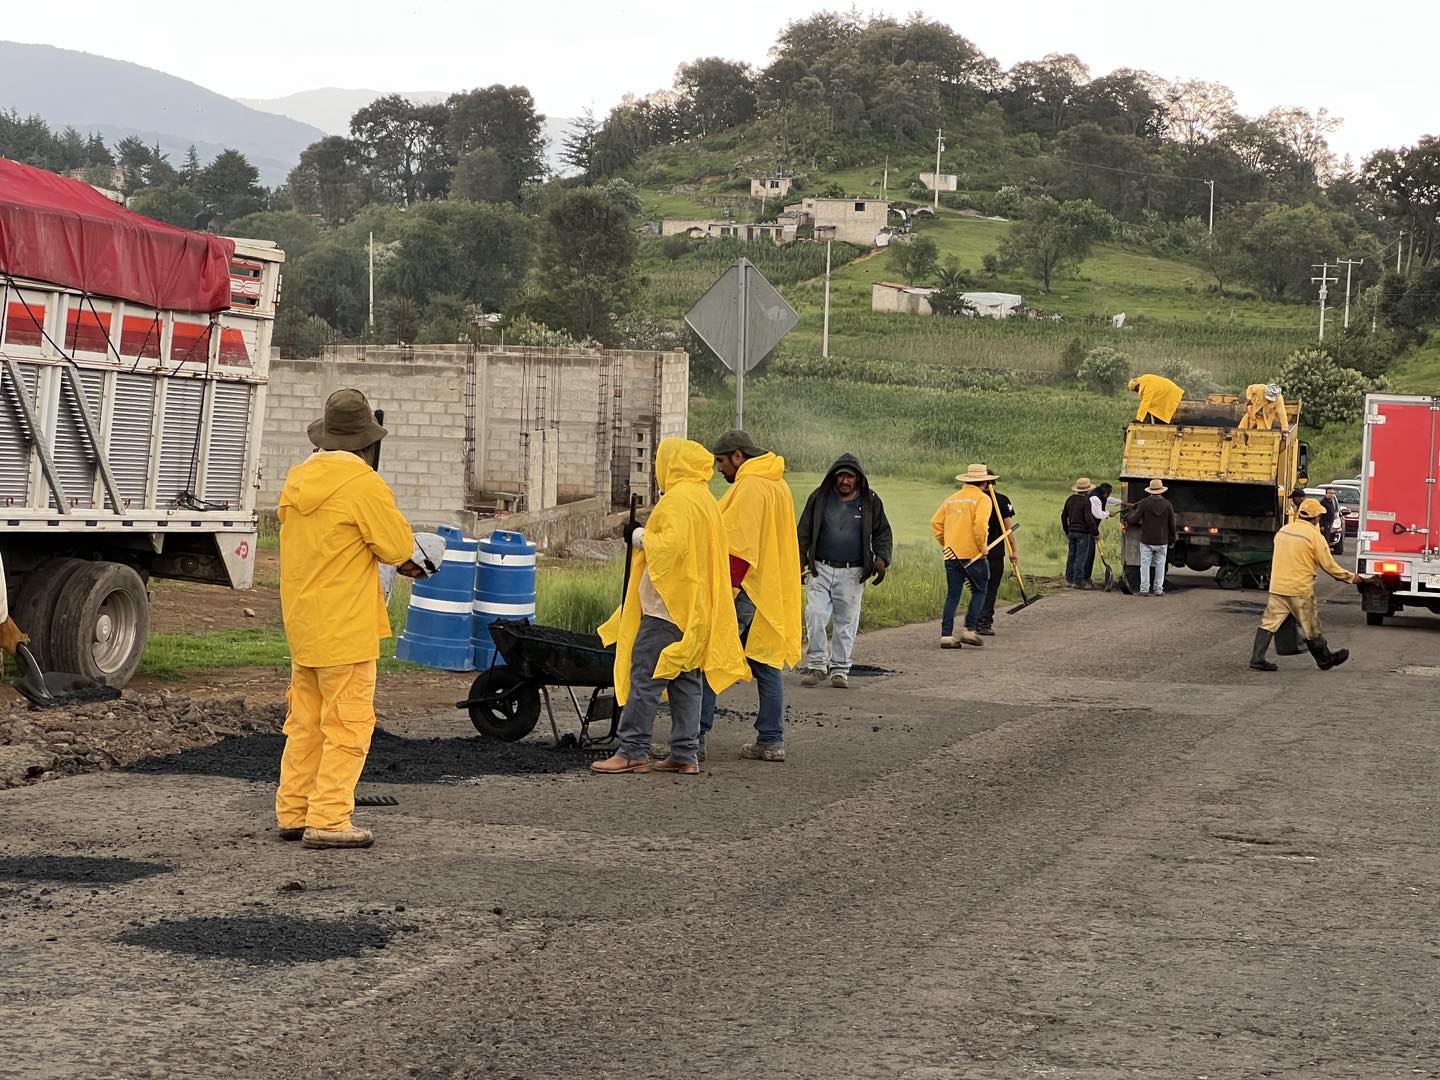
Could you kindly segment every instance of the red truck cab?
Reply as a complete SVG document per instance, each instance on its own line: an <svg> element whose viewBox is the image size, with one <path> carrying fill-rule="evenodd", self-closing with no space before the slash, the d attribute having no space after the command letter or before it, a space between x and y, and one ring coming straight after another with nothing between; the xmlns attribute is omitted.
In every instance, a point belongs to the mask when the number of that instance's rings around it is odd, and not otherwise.
<svg viewBox="0 0 1440 1080"><path fill-rule="evenodd" d="M1373 394L1366 398L1360 516L1357 550L1357 573L1381 576L1388 589L1362 593L1368 623L1377 626L1406 607L1421 607L1440 614L1440 397Z"/></svg>

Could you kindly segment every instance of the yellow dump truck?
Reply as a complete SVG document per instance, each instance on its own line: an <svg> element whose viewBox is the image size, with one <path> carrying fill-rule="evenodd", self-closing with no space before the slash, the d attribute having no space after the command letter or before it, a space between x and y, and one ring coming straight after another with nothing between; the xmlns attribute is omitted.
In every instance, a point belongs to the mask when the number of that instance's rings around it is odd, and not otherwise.
<svg viewBox="0 0 1440 1080"><path fill-rule="evenodd" d="M1215 569L1220 588L1267 587L1274 533L1286 523L1288 494L1298 483L1306 482L1308 450L1298 439L1300 402L1287 402L1287 423L1284 429L1242 430L1237 427L1245 407L1237 397L1213 395L1206 400L1182 401L1170 424L1132 422L1126 426L1120 479L1125 503L1134 504L1145 497L1143 490L1151 479L1160 477L1169 488L1167 495L1176 511L1178 539L1169 556L1169 564L1199 571ZM1123 557L1125 579L1134 592L1139 586L1140 540L1137 529L1125 531Z"/></svg>

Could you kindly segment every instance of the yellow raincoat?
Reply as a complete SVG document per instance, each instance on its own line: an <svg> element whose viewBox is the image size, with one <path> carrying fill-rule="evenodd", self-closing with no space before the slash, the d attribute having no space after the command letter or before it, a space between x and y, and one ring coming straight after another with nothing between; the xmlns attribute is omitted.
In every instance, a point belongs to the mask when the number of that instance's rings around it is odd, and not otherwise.
<svg viewBox="0 0 1440 1080"><path fill-rule="evenodd" d="M757 608L746 642L746 656L759 663L779 669L800 662L803 610L796 515L790 490L784 479L784 459L770 452L745 461L719 505L728 538L729 554L750 565L742 586Z"/></svg>
<svg viewBox="0 0 1440 1080"><path fill-rule="evenodd" d="M1149 414L1162 423L1170 423L1184 395L1183 389L1171 380L1155 374L1146 374L1130 380L1129 389L1139 393L1139 405L1136 416L1136 421L1144 421Z"/></svg>
<svg viewBox="0 0 1440 1080"><path fill-rule="evenodd" d="M380 640L392 633L378 573L381 564L399 565L410 558L414 545L413 533L383 479L358 456L346 451L318 452L290 470L279 500L280 538L280 590L285 630L294 663L307 667L326 667L377 660Z"/></svg>
<svg viewBox="0 0 1440 1080"><path fill-rule="evenodd" d="M1283 396L1278 397L1273 401L1268 401L1265 396L1266 384L1250 384L1246 390L1246 405L1245 412L1237 426L1241 429L1258 429L1269 430L1277 427L1284 431L1289 425Z"/></svg>
<svg viewBox="0 0 1440 1080"><path fill-rule="evenodd" d="M653 677L667 681L686 671L700 669L717 695L737 681L752 678L744 659L730 587L726 543L719 511L707 487L715 459L706 447L688 440L666 437L657 447L656 476L663 494L646 522L643 550L633 550L629 587L624 603L598 631L604 643L617 645L614 671L617 700L622 704L629 698L633 647L642 616L639 592L641 579L648 570L650 580L683 637L661 652Z"/></svg>

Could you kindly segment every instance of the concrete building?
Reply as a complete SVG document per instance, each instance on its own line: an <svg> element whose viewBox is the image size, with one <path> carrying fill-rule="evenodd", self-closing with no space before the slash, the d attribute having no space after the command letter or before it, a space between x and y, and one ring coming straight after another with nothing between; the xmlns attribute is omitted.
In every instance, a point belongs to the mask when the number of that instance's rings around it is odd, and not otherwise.
<svg viewBox="0 0 1440 1080"><path fill-rule="evenodd" d="M305 426L321 413L327 395L342 387L359 387L387 416L381 471L394 490L400 507L417 526L459 522L471 535L498 527L519 528L542 545L599 533L612 511L627 504L633 491L646 506L654 502L653 455L660 438L687 433L689 357L683 352L450 345L446 346L329 346L318 360L273 359L267 398L260 507L274 508L287 470L311 452Z"/></svg>
<svg viewBox="0 0 1440 1080"><path fill-rule="evenodd" d="M752 177L750 181L751 187L751 196L755 198L773 198L787 196L793 187L793 178L784 176L771 176L769 177Z"/></svg>
<svg viewBox="0 0 1440 1080"><path fill-rule="evenodd" d="M875 282L872 287L872 311L878 312L928 316L933 313L928 298L935 290L927 287L911 286L893 282Z"/></svg>
<svg viewBox="0 0 1440 1080"><path fill-rule="evenodd" d="M728 221L689 219L666 219L660 223L660 236L684 235L696 239L708 239L731 238L751 242L768 239L777 244L783 244L794 240L796 236L796 226L786 222L765 223L747 223Z"/></svg>
<svg viewBox="0 0 1440 1080"><path fill-rule="evenodd" d="M881 199L806 198L799 203L788 205L784 208L788 215L804 215L804 221L814 226L814 240L833 240L865 247L875 247L877 237L888 225L888 202Z"/></svg>
<svg viewBox="0 0 1440 1080"><path fill-rule="evenodd" d="M954 174L938 174L931 172L923 172L919 174L920 183L929 191L954 192L958 190L958 176Z"/></svg>

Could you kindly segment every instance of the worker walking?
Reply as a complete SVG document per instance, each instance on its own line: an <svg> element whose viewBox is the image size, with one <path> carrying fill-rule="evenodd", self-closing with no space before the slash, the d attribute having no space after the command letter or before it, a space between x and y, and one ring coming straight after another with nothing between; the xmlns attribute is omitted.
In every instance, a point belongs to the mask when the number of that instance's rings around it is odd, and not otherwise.
<svg viewBox="0 0 1440 1080"><path fill-rule="evenodd" d="M1129 381L1128 389L1139 394L1139 404L1136 416L1136 421L1154 423L1170 423L1184 395L1183 388L1167 378L1154 374L1144 374Z"/></svg>
<svg viewBox="0 0 1440 1080"><path fill-rule="evenodd" d="M722 692L739 679L749 680L730 591L727 545L718 507L708 488L714 457L701 443L666 437L656 449L656 479L662 494L643 528L627 528L631 567L628 589L620 607L599 630L602 642L615 645L615 698L623 707L618 731L619 747L613 757L590 765L599 774L659 772L697 775L703 689ZM670 716L669 756L651 766L650 754L654 720L662 695L668 696Z"/></svg>
<svg viewBox="0 0 1440 1080"><path fill-rule="evenodd" d="M946 571L947 593L941 620L941 648L952 649L966 645L977 647L984 645L978 631L989 578L989 564L985 554L993 506L985 485L998 478L982 464L972 464L954 479L963 486L943 502L932 517L932 532L941 547ZM958 640L954 633L955 617L966 585L971 589L971 597Z"/></svg>
<svg viewBox="0 0 1440 1080"><path fill-rule="evenodd" d="M1170 489L1158 478L1151 480L1145 489L1146 496L1133 507L1125 520L1127 526L1138 529L1140 534L1140 596L1163 596L1169 551L1178 538L1174 508L1164 494Z"/></svg>
<svg viewBox="0 0 1440 1080"><path fill-rule="evenodd" d="M1336 564L1317 525L1325 510L1316 499L1306 499L1300 506L1297 519L1286 525L1275 534L1268 603L1256 634L1249 666L1254 670L1274 671L1278 668L1265 657L1275 634L1291 615L1297 620L1306 640L1307 648L1321 670L1328 670L1345 662L1350 654L1346 648L1333 652L1329 648L1320 621L1314 586L1318 571L1323 570L1338 581L1360 584L1364 579Z"/></svg>
<svg viewBox="0 0 1440 1080"><path fill-rule="evenodd" d="M1072 493L1063 505L1060 519L1062 531L1066 536L1068 545L1065 576L1068 587L1076 589L1087 589L1091 587L1089 577L1092 572L1096 541L1099 537L1100 523L1093 510L1096 489L1088 477L1079 477L1072 489Z"/></svg>
<svg viewBox="0 0 1440 1080"><path fill-rule="evenodd" d="M1278 427L1283 433L1288 427L1288 420L1282 388L1279 384L1252 384L1247 387L1245 409L1237 428L1269 430Z"/></svg>
<svg viewBox="0 0 1440 1080"><path fill-rule="evenodd" d="M873 492L857 459L847 452L837 459L820 485L808 497L797 527L802 572L807 574L805 620L808 644L802 686L813 687L826 679L833 688L847 689L853 648L859 625L865 583L873 578L875 584L882 582L892 559L893 537L881 497Z"/></svg>
<svg viewBox="0 0 1440 1080"><path fill-rule="evenodd" d="M780 763L785 761L783 669L800 661L802 618L800 564L793 500L784 476L784 458L758 448L745 431L737 429L725 433L711 448L715 467L731 486L718 504L726 533L737 624L759 695L755 740L741 747L740 757ZM701 756L703 760L705 740L714 723L716 692L705 686L701 722Z"/></svg>
<svg viewBox="0 0 1440 1080"><path fill-rule="evenodd" d="M361 391L346 388L329 396L322 418L309 425L308 436L318 451L289 471L279 499L281 605L293 664L276 809L280 839L303 840L305 847L370 847L372 831L352 825L355 787L362 772L375 726L374 694L380 640L392 634L378 572L383 564L396 565L405 576L423 577L412 528L397 508L390 490L375 470L380 442L386 435Z"/></svg>
<svg viewBox="0 0 1440 1080"><path fill-rule="evenodd" d="M1013 537L1006 535L1013 530L1015 523L1015 509L1010 499L995 488L995 482L991 481L981 485L991 500L992 510L988 520L987 544L1005 538L991 548L988 557L988 579L977 631L980 636L994 636L994 614L1000 588L1006 575L1006 559L1012 557L1018 573L1019 560Z"/></svg>

